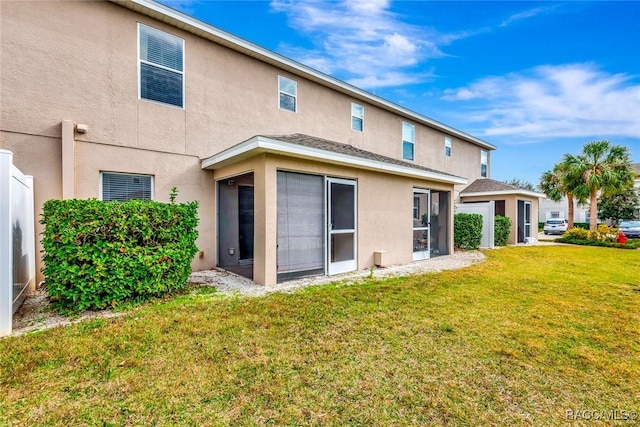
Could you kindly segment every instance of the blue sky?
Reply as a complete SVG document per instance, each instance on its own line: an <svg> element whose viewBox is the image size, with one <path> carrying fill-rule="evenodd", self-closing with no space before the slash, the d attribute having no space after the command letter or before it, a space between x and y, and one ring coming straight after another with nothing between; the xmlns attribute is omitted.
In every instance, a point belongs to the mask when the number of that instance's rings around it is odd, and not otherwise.
<svg viewBox="0 0 640 427"><path fill-rule="evenodd" d="M500 180L519 178L537 184L541 174L561 159L564 153L578 153L585 142L602 139L629 146L634 163L640 160L640 1L538 2L516 1L360 1L290 0L250 1L164 0L166 4L205 22L369 91L384 98L485 140L497 146L491 157L491 177Z"/></svg>

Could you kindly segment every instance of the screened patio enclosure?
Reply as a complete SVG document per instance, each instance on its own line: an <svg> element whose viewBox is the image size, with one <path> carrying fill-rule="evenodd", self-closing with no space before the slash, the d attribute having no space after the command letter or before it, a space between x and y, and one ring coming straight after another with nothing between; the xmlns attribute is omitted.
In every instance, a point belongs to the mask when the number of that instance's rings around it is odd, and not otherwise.
<svg viewBox="0 0 640 427"><path fill-rule="evenodd" d="M283 171L277 171L277 281L283 281L309 275L334 274L356 270L356 181L323 176Z"/></svg>

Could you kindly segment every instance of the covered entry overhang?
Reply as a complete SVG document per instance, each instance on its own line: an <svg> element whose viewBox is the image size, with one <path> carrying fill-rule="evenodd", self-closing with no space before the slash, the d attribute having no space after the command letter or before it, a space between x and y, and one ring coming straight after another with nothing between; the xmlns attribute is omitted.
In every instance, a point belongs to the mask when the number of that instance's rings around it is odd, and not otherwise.
<svg viewBox="0 0 640 427"><path fill-rule="evenodd" d="M390 263L407 263L412 261L411 241L415 231L411 228L414 188L430 188L443 193L452 192L454 184L465 184L467 179L383 156L340 143L298 134L281 136L257 136L203 160L201 164L202 169L214 170L217 187L218 209L231 181L237 185L250 175L254 198L253 280L257 283L268 285L283 279L284 264L282 230L291 225L292 215L309 220L310 224L296 224L309 231L309 238L304 241L322 245L325 255L322 267L325 274L339 272L350 254L354 257L351 269L367 268L373 265L374 251L389 251ZM291 197L288 202L308 208L305 212L290 212L282 202L285 197ZM218 210L218 232L228 234L227 226ZM301 260L312 266L318 255L307 254ZM299 200L300 188L307 197L306 203ZM229 248L219 247L218 257ZM318 217L326 225L314 225ZM338 213L342 218L331 217ZM323 274L316 269L314 274Z"/></svg>
<svg viewBox="0 0 640 427"><path fill-rule="evenodd" d="M385 173L412 177L450 184L466 184L468 179L436 171L432 169L380 155L345 144L300 134L272 136L256 136L252 138L201 161L202 169L218 169L263 153L269 153L352 167Z"/></svg>

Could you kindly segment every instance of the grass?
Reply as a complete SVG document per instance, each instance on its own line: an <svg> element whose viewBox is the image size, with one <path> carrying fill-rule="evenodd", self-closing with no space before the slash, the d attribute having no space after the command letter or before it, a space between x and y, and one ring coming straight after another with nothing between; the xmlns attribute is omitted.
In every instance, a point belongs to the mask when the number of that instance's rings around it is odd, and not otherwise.
<svg viewBox="0 0 640 427"><path fill-rule="evenodd" d="M567 246L511 247L487 252L487 261L462 270L384 280L370 279L354 286L332 285L309 288L293 294L274 294L260 298L222 297L204 288L192 294L149 306L117 319L96 319L68 327L0 340L0 425L416 425L555 425L567 423L567 410L640 411L640 255L636 252L606 248Z"/></svg>

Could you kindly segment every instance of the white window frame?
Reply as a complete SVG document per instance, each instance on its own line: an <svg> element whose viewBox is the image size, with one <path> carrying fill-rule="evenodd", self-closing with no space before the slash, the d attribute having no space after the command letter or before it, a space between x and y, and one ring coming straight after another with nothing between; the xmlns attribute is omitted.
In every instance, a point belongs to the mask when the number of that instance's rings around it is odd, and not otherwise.
<svg viewBox="0 0 640 427"><path fill-rule="evenodd" d="M297 93L297 81L281 75L278 75L278 98L277 100L279 109L285 111L293 113L297 113L298 106ZM282 94L293 97L294 99L294 109L292 110L282 107L280 100L280 95ZM295 89L294 93L288 92L282 89L282 81L288 81L293 83Z"/></svg>
<svg viewBox="0 0 640 427"><path fill-rule="evenodd" d="M155 200L155 183L154 176L145 174L128 173L118 172L104 171L100 171L99 178L99 195L98 200L104 200L103 194L103 182L104 174L115 175L124 175L132 177L150 178L150 200ZM139 199L127 199L130 200L141 200Z"/></svg>
<svg viewBox="0 0 640 427"><path fill-rule="evenodd" d="M364 106L360 104L355 103L351 102L351 129L358 132L364 132ZM353 124L354 124L354 119L359 119L361 122L361 129L356 129Z"/></svg>
<svg viewBox="0 0 640 427"><path fill-rule="evenodd" d="M138 99L159 104L181 109L185 109L186 105L185 88L186 77L185 72L186 67L185 60L185 42L182 38L142 23L138 23L137 34L137 56L138 86ZM142 97L142 64L144 64L161 69L180 74L182 75L182 106ZM173 38L181 42L182 58L182 70L178 70L148 61L141 58L141 29L144 28L152 32L160 33L170 38Z"/></svg>
<svg viewBox="0 0 640 427"><path fill-rule="evenodd" d="M487 151L482 150L480 153L480 176L483 177L488 177L489 173L488 172L488 155ZM483 170L483 165L484 167L484 173Z"/></svg>
<svg viewBox="0 0 640 427"><path fill-rule="evenodd" d="M445 157L451 157L452 153L452 138L448 136L445 136L444 139L445 145L444 149L444 153Z"/></svg>
<svg viewBox="0 0 640 427"><path fill-rule="evenodd" d="M406 122L402 121L402 159L404 160L415 161L415 125L411 123ZM404 154L404 149L405 143L412 144L412 158L406 158ZM410 130L410 134L404 131Z"/></svg>

